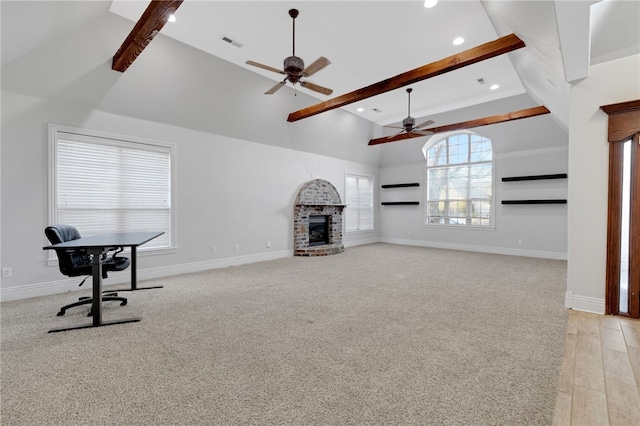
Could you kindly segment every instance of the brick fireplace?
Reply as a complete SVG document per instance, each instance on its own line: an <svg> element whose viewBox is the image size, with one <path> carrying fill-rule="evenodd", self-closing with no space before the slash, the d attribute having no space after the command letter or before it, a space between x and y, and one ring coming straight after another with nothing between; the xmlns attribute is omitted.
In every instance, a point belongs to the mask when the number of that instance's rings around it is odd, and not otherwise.
<svg viewBox="0 0 640 426"><path fill-rule="evenodd" d="M339 194L335 188L330 182L318 178L304 184L297 194L294 209L294 256L323 256L341 253L345 250L342 242L343 212L344 207Z"/></svg>

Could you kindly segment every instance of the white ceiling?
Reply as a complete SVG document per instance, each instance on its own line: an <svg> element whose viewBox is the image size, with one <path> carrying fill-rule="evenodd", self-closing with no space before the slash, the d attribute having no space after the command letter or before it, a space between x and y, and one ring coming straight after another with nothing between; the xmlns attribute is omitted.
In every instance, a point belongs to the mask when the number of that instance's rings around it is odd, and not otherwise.
<svg viewBox="0 0 640 426"><path fill-rule="evenodd" d="M547 4L552 7L530 7L508 28L498 26L502 31L498 33L492 22L500 18L506 4L521 11L522 2L441 0L434 8L424 8L421 0L407 1L202 1L186 0L175 13L177 21L163 27L163 34L260 74L275 82L282 80L281 75L246 65L248 59L280 69L284 58L292 54L292 21L287 11L294 7L301 13L296 20L296 53L308 65L320 56L328 57L333 63L308 80L334 90L332 95L326 96L298 87L302 91L322 101L341 95L496 39L511 30L525 40L527 26L533 29L524 49L537 50L532 57L549 70L539 69L565 77L564 66L576 56L573 52L563 51L564 59L557 53L561 48L553 2L525 2ZM423 117L511 96L535 89L521 81L521 76L531 70L514 68L515 52L488 60L412 85L411 112L412 117ZM640 11L639 1L606 0L592 7L593 34L591 55L595 62L640 52L640 35L636 26ZM399 122L407 115L407 96L404 88L345 106L346 110L379 124L386 125ZM586 34L584 60L588 73L589 49L588 32L581 30L590 26L588 13L563 21L565 40ZM147 1L113 0L110 11L136 22L146 7ZM546 78L551 84L541 90L552 92L558 84L550 74ZM243 45L238 48L222 40L223 35ZM464 37L465 43L455 47L452 42L455 37ZM278 91L274 96L291 96L291 91ZM272 81L265 81L265 91L273 86ZM558 85L565 86L562 95L569 90L565 80ZM559 95L550 93L550 104ZM490 90L492 84L500 84L500 89ZM533 97L542 100L544 93ZM591 4L596 1L582 0Z"/></svg>
<svg viewBox="0 0 640 426"><path fill-rule="evenodd" d="M424 9L422 0L404 1L217 1L185 0L176 13L177 21L163 27L163 34L257 73L265 77L264 92L280 80L281 75L245 65L245 60L252 60L281 69L283 59L291 54L292 24L287 11L293 7L301 11L296 23L296 53L308 64L323 55L333 62L308 80L335 91L328 97L297 88L321 101L349 92L514 32L528 45L514 52L451 72L413 85L411 115L420 120L436 114L507 97L527 91L535 103L547 106L560 124L568 124L569 88L565 75L568 62L581 62L575 69L583 68L586 78L589 65L611 60L640 52L640 33L637 22L640 15L640 0L614 0L548 1L442 0L433 9ZM39 2L2 0L2 66L36 48L110 11L133 22L137 21L149 2L145 0ZM407 113L406 90L399 89L343 107L349 111L373 122L385 125L399 122ZM590 22L586 22L589 13L571 15L572 4L582 11L595 2L590 9ZM244 44L241 49L221 40L222 35ZM458 35L467 41L457 48L450 43ZM272 96L281 98L293 95L291 90L281 90ZM580 47L569 53L566 40ZM488 87L495 82L501 88L492 92ZM477 78L484 78L486 85L479 85ZM356 107L363 107L365 111L357 112ZM29 21L28 32L23 26Z"/></svg>
<svg viewBox="0 0 640 426"><path fill-rule="evenodd" d="M287 11L295 7L300 13L296 21L296 54L308 65L320 56L326 57L333 63L308 80L334 90L332 95L326 96L298 87L302 91L322 100L341 95L493 40L499 37L479 1L441 1L435 8L425 9L421 1L305 1L285 2L263 1L199 1L185 0L176 13L177 22L166 24L161 33L263 75L275 82L282 80L282 75L246 65L248 59L280 69L284 58L292 54L292 20ZM508 57L503 55L486 61L412 85L411 116L418 117L520 94L526 91ZM407 94L403 88L349 105L344 108L375 123L388 124L402 120L407 114ZM136 22L148 3L115 0L109 10ZM240 43L241 49L222 40L223 35ZM466 42L460 46L454 46L451 41L460 35ZM291 91L281 91L271 96L291 96ZM265 81L264 92L275 84L270 81ZM501 85L497 91L488 89L494 83ZM357 107L365 108L363 112L356 112ZM482 77L486 84L477 83Z"/></svg>

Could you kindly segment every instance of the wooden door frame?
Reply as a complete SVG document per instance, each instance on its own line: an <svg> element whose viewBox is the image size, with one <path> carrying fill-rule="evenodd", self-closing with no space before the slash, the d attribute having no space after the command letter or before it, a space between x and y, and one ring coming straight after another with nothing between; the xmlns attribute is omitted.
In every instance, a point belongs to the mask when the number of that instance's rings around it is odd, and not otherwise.
<svg viewBox="0 0 640 426"><path fill-rule="evenodd" d="M609 115L608 141L610 142L609 153L609 184L608 207L607 242L607 260L605 314L620 314L619 307L620 258L621 254L620 245L621 241L622 203L623 142L632 139L631 154L631 183L630 242L629 253L640 253L640 145L640 100L611 105L601 106L602 110ZM629 303L628 314L622 314L635 318L640 318L640 259L636 256L630 256L629 269Z"/></svg>

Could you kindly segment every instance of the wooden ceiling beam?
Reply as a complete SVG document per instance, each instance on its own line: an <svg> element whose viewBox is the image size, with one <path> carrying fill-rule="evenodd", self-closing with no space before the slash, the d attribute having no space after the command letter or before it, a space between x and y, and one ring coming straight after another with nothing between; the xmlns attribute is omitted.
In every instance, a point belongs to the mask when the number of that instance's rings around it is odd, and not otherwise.
<svg viewBox="0 0 640 426"><path fill-rule="evenodd" d="M513 112L486 117L458 123L424 129L421 130L433 134L451 131L463 130L488 125L512 121L551 113L545 106L539 106ZM370 140L368 144L370 146L418 137L430 136L413 133L403 133L398 135L390 137L382 137Z"/></svg>
<svg viewBox="0 0 640 426"><path fill-rule="evenodd" d="M134 27L113 57L112 65L112 69L117 71L124 72L135 60L151 41L159 32L167 22L171 14L175 12L184 0L152 0Z"/></svg>
<svg viewBox="0 0 640 426"><path fill-rule="evenodd" d="M490 42L475 47L462 52L384 80L354 91L291 113L288 117L287 122L293 122L324 112L393 90L473 64L488 59L525 47L525 43L513 33Z"/></svg>

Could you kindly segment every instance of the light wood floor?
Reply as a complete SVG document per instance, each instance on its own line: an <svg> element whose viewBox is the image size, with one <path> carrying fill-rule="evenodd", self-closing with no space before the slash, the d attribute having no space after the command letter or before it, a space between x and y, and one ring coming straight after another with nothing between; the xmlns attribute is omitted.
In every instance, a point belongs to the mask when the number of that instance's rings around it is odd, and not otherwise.
<svg viewBox="0 0 640 426"><path fill-rule="evenodd" d="M553 425L596 426L640 425L640 321L622 317L597 315L570 310L566 339Z"/></svg>

